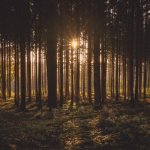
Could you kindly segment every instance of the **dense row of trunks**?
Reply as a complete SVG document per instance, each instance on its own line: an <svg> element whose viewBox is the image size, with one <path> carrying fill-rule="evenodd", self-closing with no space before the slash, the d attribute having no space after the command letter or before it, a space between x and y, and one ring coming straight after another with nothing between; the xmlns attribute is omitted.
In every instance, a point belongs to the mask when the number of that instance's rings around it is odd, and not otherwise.
<svg viewBox="0 0 150 150"><path fill-rule="evenodd" d="M104 103L107 98L115 98L117 102L121 99L127 99L131 100L131 106L134 106L134 102L140 99L145 99L149 96L150 72L150 62L149 57L150 47L150 4L149 0L104 0L106 1L94 0L83 1L77 0L63 0L59 1L53 0L2 0L2 4L0 7L0 46L1 54L1 95L5 101L7 97L11 97L11 83L15 81L15 105L20 106L22 110L26 109L26 101L31 102L34 96L39 109L41 109L44 95L48 98L48 103L50 110L57 107L58 98L60 103L61 108L67 99L71 99L71 104L75 103L80 103L82 99L88 98L89 103L93 102L98 106ZM74 39L78 42L77 48L73 48L71 43ZM35 59L33 63L31 54L34 54Z"/></svg>

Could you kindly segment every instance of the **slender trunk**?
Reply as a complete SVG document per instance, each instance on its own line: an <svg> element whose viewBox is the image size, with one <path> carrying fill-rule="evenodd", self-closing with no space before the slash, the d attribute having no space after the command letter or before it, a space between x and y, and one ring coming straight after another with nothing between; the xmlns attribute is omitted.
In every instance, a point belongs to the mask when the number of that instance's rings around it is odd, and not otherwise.
<svg viewBox="0 0 150 150"><path fill-rule="evenodd" d="M113 26L112 29L112 98L114 98L114 40L113 35L114 37Z"/></svg>
<svg viewBox="0 0 150 150"><path fill-rule="evenodd" d="M138 98L139 93L138 95L138 90L139 84L138 86L139 82L139 41L140 43L139 38L139 17L140 19L139 14L139 0L137 2L137 8L138 6L137 11L137 26L136 41L136 78L135 93L135 101L138 101L139 96Z"/></svg>
<svg viewBox="0 0 150 150"><path fill-rule="evenodd" d="M140 42L140 49L139 56L140 54L139 61L140 64L139 69L139 98L141 99L142 84L142 58L143 52L142 54L143 48L143 43L142 45L143 41L143 13L144 12L140 11L140 19L141 17L140 23L140 27L141 25L140 30L140 38L139 36L140 40L139 38Z"/></svg>
<svg viewBox="0 0 150 150"><path fill-rule="evenodd" d="M20 36L20 42L21 56L21 110L25 110L26 108L26 82L25 78L26 80L25 75L25 46L24 41L25 43L24 39L23 35L24 37L23 31L24 33L22 18L23 18L21 14L22 19L21 17L21 24L20 22L21 27Z"/></svg>
<svg viewBox="0 0 150 150"><path fill-rule="evenodd" d="M89 0L89 19L88 34L88 91L89 103L91 103L92 102L91 97L91 54L92 56L91 49L91 0Z"/></svg>
<svg viewBox="0 0 150 150"><path fill-rule="evenodd" d="M100 2L97 0L95 2L95 19L94 24L95 22L94 31L94 83L95 99L95 103L96 105L100 105L101 104L100 91L100 37L99 28L100 24L99 19L100 17L99 16Z"/></svg>
<svg viewBox="0 0 150 150"><path fill-rule="evenodd" d="M148 33L148 24L147 26L148 20L148 7L147 9L148 5L147 7L148 4L146 4L146 16L145 29L145 45L144 58L144 99L146 99L146 86L147 74L146 76L147 72L147 50L148 48L147 49L148 44L147 43L148 35L147 31Z"/></svg>
<svg viewBox="0 0 150 150"><path fill-rule="evenodd" d="M116 101L118 101L119 94L118 87L118 56L119 58L118 54L119 55L120 41L119 42L120 38L119 40L120 36L120 27L119 23L120 17L120 6L118 6L118 14L117 27L117 46L116 59Z"/></svg>
<svg viewBox="0 0 150 150"><path fill-rule="evenodd" d="M129 43L130 45L130 81L131 95L131 107L135 106L134 105L133 89L133 47L134 49L133 45L133 41L134 35L133 37L134 33L134 0L131 2L131 12L130 23L129 21L130 25L129 29L130 39Z"/></svg>
<svg viewBox="0 0 150 150"><path fill-rule="evenodd" d="M126 100L126 52L127 48L126 43L127 42L126 39L127 36L125 34L125 40L124 45L125 43L124 52L124 100Z"/></svg>
<svg viewBox="0 0 150 150"><path fill-rule="evenodd" d="M71 49L71 104L73 104L74 100L74 95L73 82L73 49Z"/></svg>
<svg viewBox="0 0 150 150"><path fill-rule="evenodd" d="M64 45L63 41L63 37L64 39L63 34L63 29L64 31L63 24L64 26L63 22L64 24L63 19L63 3L61 3L60 6L60 10L61 14L60 19L60 23L61 27L59 28L61 28L60 39L60 106L62 109L63 103L63 78L64 80L63 71L63 43Z"/></svg>
<svg viewBox="0 0 150 150"><path fill-rule="evenodd" d="M65 92L66 98L67 99L68 99L69 93L69 78L68 80L69 76L69 51L67 43L66 44L66 92L65 90L66 94Z"/></svg>
<svg viewBox="0 0 150 150"><path fill-rule="evenodd" d="M20 80L19 75L19 53L18 44L18 40L17 42L17 55L16 53L17 57L17 68L16 66L17 70L17 105L19 108L19 90L20 92L19 87L19 82L20 84L19 78Z"/></svg>
<svg viewBox="0 0 150 150"><path fill-rule="evenodd" d="M61 33L61 36L60 39L61 37L61 41L60 44L61 42L60 47L60 107L64 106L63 105L63 37ZM61 26L62 26L62 25L61 24Z"/></svg>
<svg viewBox="0 0 150 150"><path fill-rule="evenodd" d="M25 63L25 32L24 19L25 15L24 17L23 3L21 3L20 14L20 43L21 59L21 107L20 105L21 109L21 110L25 110L26 108L26 79L25 72L26 74Z"/></svg>
<svg viewBox="0 0 150 150"><path fill-rule="evenodd" d="M79 58L80 52L80 48L81 47L77 46L77 70L76 74L77 72L76 76L77 74L76 83L76 101L77 105L79 103L79 99L80 93L79 95L80 91L80 56ZM76 12L76 30L77 34L76 32L77 36L77 41L79 46L80 44L80 39L79 41L80 35L80 24L79 26L80 22L80 18L79 7L79 0L76 0L77 5Z"/></svg>
<svg viewBox="0 0 150 150"><path fill-rule="evenodd" d="M9 42L9 99L11 96L11 50L10 39Z"/></svg>
<svg viewBox="0 0 150 150"><path fill-rule="evenodd" d="M76 85L76 102L78 105L79 101L79 89L80 75L80 70L79 72L80 68L80 63L79 65L80 61L79 58L80 60L79 55L79 48L77 48L77 72Z"/></svg>
<svg viewBox="0 0 150 150"><path fill-rule="evenodd" d="M15 40L15 70L14 68L15 72L15 105L17 105L17 91L18 93L17 88L17 41L16 36L14 40Z"/></svg>
<svg viewBox="0 0 150 150"><path fill-rule="evenodd" d="M28 47L27 54L28 60L27 60L28 74L28 99L29 97L28 101L31 102L31 63L30 50L30 26L29 24L28 31Z"/></svg>
<svg viewBox="0 0 150 150"><path fill-rule="evenodd" d="M37 22L37 18L36 20L37 16L37 6L35 2L35 89L36 97L35 95L36 100L36 104L38 101L38 68L37 63L38 61L37 62L38 56L37 58L38 44L38 37Z"/></svg>
<svg viewBox="0 0 150 150"><path fill-rule="evenodd" d="M7 79L6 77L6 86L7 92L5 93L8 93L7 96L8 94L8 98L9 96L9 42L6 43L7 47L7 48L6 52L7 50L6 60L7 64L6 62L7 66L6 73L7 71L6 75Z"/></svg>
<svg viewBox="0 0 150 150"><path fill-rule="evenodd" d="M4 59L4 43L2 41L2 36L1 38L1 46L2 44L1 49L2 47L1 51L1 55L2 59L1 58L2 64L2 95L4 100L6 100L5 93L5 79L4 81L5 77L4 79L5 74L4 69L4 62L5 64Z"/></svg>
<svg viewBox="0 0 150 150"><path fill-rule="evenodd" d="M4 49L3 62L3 73L4 71L3 76L3 80L2 78L3 82L3 98L6 102L6 43L4 38Z"/></svg>
<svg viewBox="0 0 150 150"><path fill-rule="evenodd" d="M41 22L41 15L40 13L39 20L39 35L38 39L39 45L39 59L38 70L39 70L38 74L39 72L38 77L38 84L39 90L38 105L38 109L42 109L42 105L41 92L41 73L42 75L41 66L42 61L41 58L41 54L42 48L41 41L42 43L41 38L41 29L42 31Z"/></svg>

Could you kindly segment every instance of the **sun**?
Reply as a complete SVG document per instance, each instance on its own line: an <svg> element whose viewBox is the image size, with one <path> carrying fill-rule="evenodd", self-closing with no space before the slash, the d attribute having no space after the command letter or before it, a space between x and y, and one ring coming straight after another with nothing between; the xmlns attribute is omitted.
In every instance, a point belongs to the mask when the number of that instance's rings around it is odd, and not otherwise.
<svg viewBox="0 0 150 150"><path fill-rule="evenodd" d="M74 41L73 40L72 45L75 49L77 47L77 43L78 42Z"/></svg>

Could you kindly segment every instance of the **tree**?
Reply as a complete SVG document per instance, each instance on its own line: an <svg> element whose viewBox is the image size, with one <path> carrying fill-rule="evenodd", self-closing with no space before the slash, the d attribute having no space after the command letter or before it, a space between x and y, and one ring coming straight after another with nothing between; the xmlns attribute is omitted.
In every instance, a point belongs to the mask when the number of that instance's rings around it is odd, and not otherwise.
<svg viewBox="0 0 150 150"><path fill-rule="evenodd" d="M134 49L133 45L134 35L133 37L134 33L134 11L135 9L134 4L134 0L131 1L132 0L130 0L131 12L130 16L129 25L129 36L130 34L129 44L130 48L129 46L130 52L130 81L131 95L131 107L135 106L134 105L133 89L133 49Z"/></svg>
<svg viewBox="0 0 150 150"><path fill-rule="evenodd" d="M89 0L89 18L88 22L89 20L88 25L88 92L89 102L91 103L92 102L91 97L91 54L92 56L91 49L91 14L92 16L91 11L91 0Z"/></svg>
<svg viewBox="0 0 150 150"><path fill-rule="evenodd" d="M24 23L24 14L25 16L24 11L25 11L24 8L24 1L20 3L19 3L21 7L20 8L20 42L21 58L21 110L25 110L26 108L26 85L25 70L25 39L24 32L25 34L24 28L25 30Z"/></svg>
<svg viewBox="0 0 150 150"><path fill-rule="evenodd" d="M57 49L57 33L56 22L57 14L56 3L53 1L47 1L47 22L48 20L47 29L47 38L48 36L47 43L47 57L48 57L47 61L48 79L48 101L50 110L57 107L57 88L56 90L57 84L57 77L56 79L57 71L57 59L56 55Z"/></svg>
<svg viewBox="0 0 150 150"><path fill-rule="evenodd" d="M95 99L95 103L96 105L100 105L101 104L100 89L100 33L97 31L99 31L98 28L100 27L99 14L100 6L100 2L97 0L95 2L95 12L94 16L95 14L94 18L95 16L94 23L94 83Z"/></svg>

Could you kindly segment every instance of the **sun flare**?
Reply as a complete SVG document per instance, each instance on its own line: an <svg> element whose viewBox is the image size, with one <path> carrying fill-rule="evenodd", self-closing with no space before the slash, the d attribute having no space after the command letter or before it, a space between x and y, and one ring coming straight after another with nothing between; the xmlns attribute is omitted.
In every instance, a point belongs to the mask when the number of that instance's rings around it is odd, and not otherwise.
<svg viewBox="0 0 150 150"><path fill-rule="evenodd" d="M78 42L74 41L73 40L72 45L75 49L77 47L77 43Z"/></svg>

